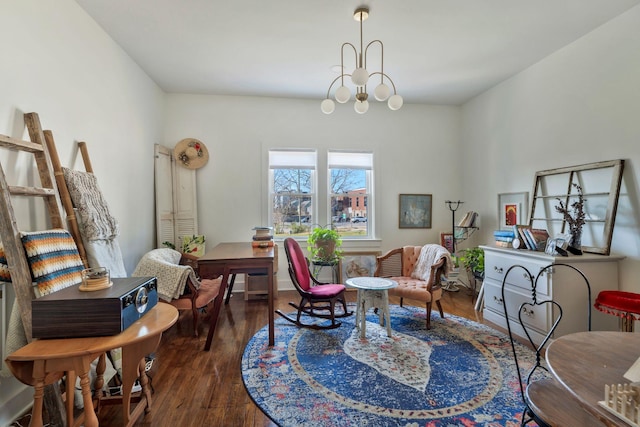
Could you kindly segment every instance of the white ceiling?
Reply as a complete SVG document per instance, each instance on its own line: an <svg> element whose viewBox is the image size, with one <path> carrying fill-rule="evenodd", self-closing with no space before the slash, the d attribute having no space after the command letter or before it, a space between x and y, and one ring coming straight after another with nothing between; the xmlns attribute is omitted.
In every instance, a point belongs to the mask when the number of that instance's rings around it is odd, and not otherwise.
<svg viewBox="0 0 640 427"><path fill-rule="evenodd" d="M323 99L331 82L337 75L330 67L340 64L340 47L345 41L359 46L359 24L351 16L358 6L370 7L370 16L363 26L364 44L379 38L384 44L384 70L393 80L405 103L460 104L549 55L638 4L640 0L276 0L257 0L76 0L164 91L172 93L222 94ZM369 72L379 65L379 48L374 46L369 57ZM348 73L354 65L352 52L344 61Z"/></svg>

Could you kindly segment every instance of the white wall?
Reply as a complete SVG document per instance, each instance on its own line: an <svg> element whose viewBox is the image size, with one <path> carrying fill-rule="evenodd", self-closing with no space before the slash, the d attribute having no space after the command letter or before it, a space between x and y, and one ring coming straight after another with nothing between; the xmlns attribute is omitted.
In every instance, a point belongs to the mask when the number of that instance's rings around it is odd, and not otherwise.
<svg viewBox="0 0 640 427"><path fill-rule="evenodd" d="M103 192L121 227L120 243L124 254L127 271L132 271L140 257L154 242L153 216L154 208L153 185L153 144L159 140L164 94L73 0L43 2L35 0L11 0L3 2L3 24L0 28L0 37L8 43L3 43L4 66L0 68L0 133L28 139L28 135L23 133L22 113L37 111L44 129L52 130L63 166L82 168L76 146L76 141L86 141L95 172Z"/></svg>
<svg viewBox="0 0 640 427"><path fill-rule="evenodd" d="M163 93L73 0L40 1L36 0L2 0L0 30L3 64L0 68L0 133L27 140L22 115L26 112L38 112L44 129L52 130L63 166L82 168L82 162L74 163L77 156L76 141L86 141L96 176L115 217L120 221L121 231L120 243L128 272L132 271L141 255L152 247L155 238L153 184L153 144L158 141L162 125ZM6 425L32 401L32 390L23 388L12 378L0 378L0 425ZM20 156L0 149L0 160L11 184L34 185L31 163L33 156ZM19 227L26 229L40 225L44 220L17 211Z"/></svg>
<svg viewBox="0 0 640 427"><path fill-rule="evenodd" d="M405 104L400 111L391 111L382 103L373 102L367 114L357 115L351 106L341 106L331 115L324 115L320 110L320 100L307 100L171 94L167 96L165 129L163 144L172 148L181 139L188 137L200 139L208 148L211 160L202 168L197 170L199 231L206 235L208 248L222 241L250 241L255 225L266 225L266 159L263 154L270 148L313 147L319 149L321 169L326 163L326 149L365 149L374 151L376 208L375 226L378 242L355 246L354 242L344 241L344 250L387 250L407 244L421 244L439 241L439 232L451 229L451 214L443 201L461 197L460 175L457 156L459 151L460 107L412 105ZM398 229L399 197L401 193L433 194L433 227L429 229ZM280 282L287 281L284 253L281 256Z"/></svg>
<svg viewBox="0 0 640 427"><path fill-rule="evenodd" d="M626 291L640 291L640 220L638 203L640 151L640 38L640 5L632 9L521 73L468 102L463 108L463 162L465 197L483 216L483 226L476 243L491 243L493 230L497 228L497 193L531 191L535 171L621 158L626 160L621 197L613 235L612 252L628 257L620 264L621 286Z"/></svg>

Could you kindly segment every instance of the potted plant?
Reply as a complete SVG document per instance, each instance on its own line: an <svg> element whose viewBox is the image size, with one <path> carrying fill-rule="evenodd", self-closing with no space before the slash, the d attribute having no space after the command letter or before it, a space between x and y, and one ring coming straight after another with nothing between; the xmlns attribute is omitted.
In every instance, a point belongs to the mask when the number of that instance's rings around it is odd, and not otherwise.
<svg viewBox="0 0 640 427"><path fill-rule="evenodd" d="M484 250L479 247L474 247L476 248L465 249L458 258L460 262L466 269L472 273L475 278L482 279L484 278Z"/></svg>
<svg viewBox="0 0 640 427"><path fill-rule="evenodd" d="M308 245L307 249L311 257L311 259L316 260L331 262L338 260L343 252L339 249L343 241L337 231L329 227L315 227L309 235L307 241Z"/></svg>

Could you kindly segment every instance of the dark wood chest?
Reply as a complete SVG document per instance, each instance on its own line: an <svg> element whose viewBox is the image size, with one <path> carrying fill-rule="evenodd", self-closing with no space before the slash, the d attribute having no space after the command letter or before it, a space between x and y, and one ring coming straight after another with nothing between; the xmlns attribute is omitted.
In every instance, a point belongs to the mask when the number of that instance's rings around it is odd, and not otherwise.
<svg viewBox="0 0 640 427"><path fill-rule="evenodd" d="M32 301L32 334L34 338L65 338L117 335L141 317L157 304L158 300L157 291L157 282L155 277L133 277L131 278L113 278L111 287L97 291L85 292L78 289L80 285L76 285L42 297Z"/></svg>

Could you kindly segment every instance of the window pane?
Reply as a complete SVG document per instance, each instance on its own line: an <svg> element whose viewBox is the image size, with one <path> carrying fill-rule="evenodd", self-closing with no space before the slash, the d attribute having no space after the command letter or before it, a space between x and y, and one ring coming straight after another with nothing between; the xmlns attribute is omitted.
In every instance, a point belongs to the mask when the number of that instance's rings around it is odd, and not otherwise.
<svg viewBox="0 0 640 427"><path fill-rule="evenodd" d="M312 190L314 177L312 169L273 169L271 186L272 190L271 207L272 223L274 227L274 233L276 237L299 236L306 236L309 231L309 225L313 223L312 218L314 210Z"/></svg>
<svg viewBox="0 0 640 427"><path fill-rule="evenodd" d="M273 169L273 175L274 179L273 184L273 190L275 194L290 193L296 193L300 194L305 193L311 193L312 185L312 171L309 169Z"/></svg>
<svg viewBox="0 0 640 427"><path fill-rule="evenodd" d="M274 209L273 212L274 235L279 237L300 236L306 236L309 231L309 227L312 223L312 198L309 196L302 196L290 194L275 194L273 202Z"/></svg>
<svg viewBox="0 0 640 427"><path fill-rule="evenodd" d="M344 237L365 237L369 235L368 214L368 199L370 195L367 185L369 171L361 169L339 168L341 169L330 169L330 181L331 195L330 199L331 213L331 222L336 230Z"/></svg>
<svg viewBox="0 0 640 427"><path fill-rule="evenodd" d="M331 177L330 188L331 194L342 194L357 189L366 189L366 170L358 169L330 169Z"/></svg>

